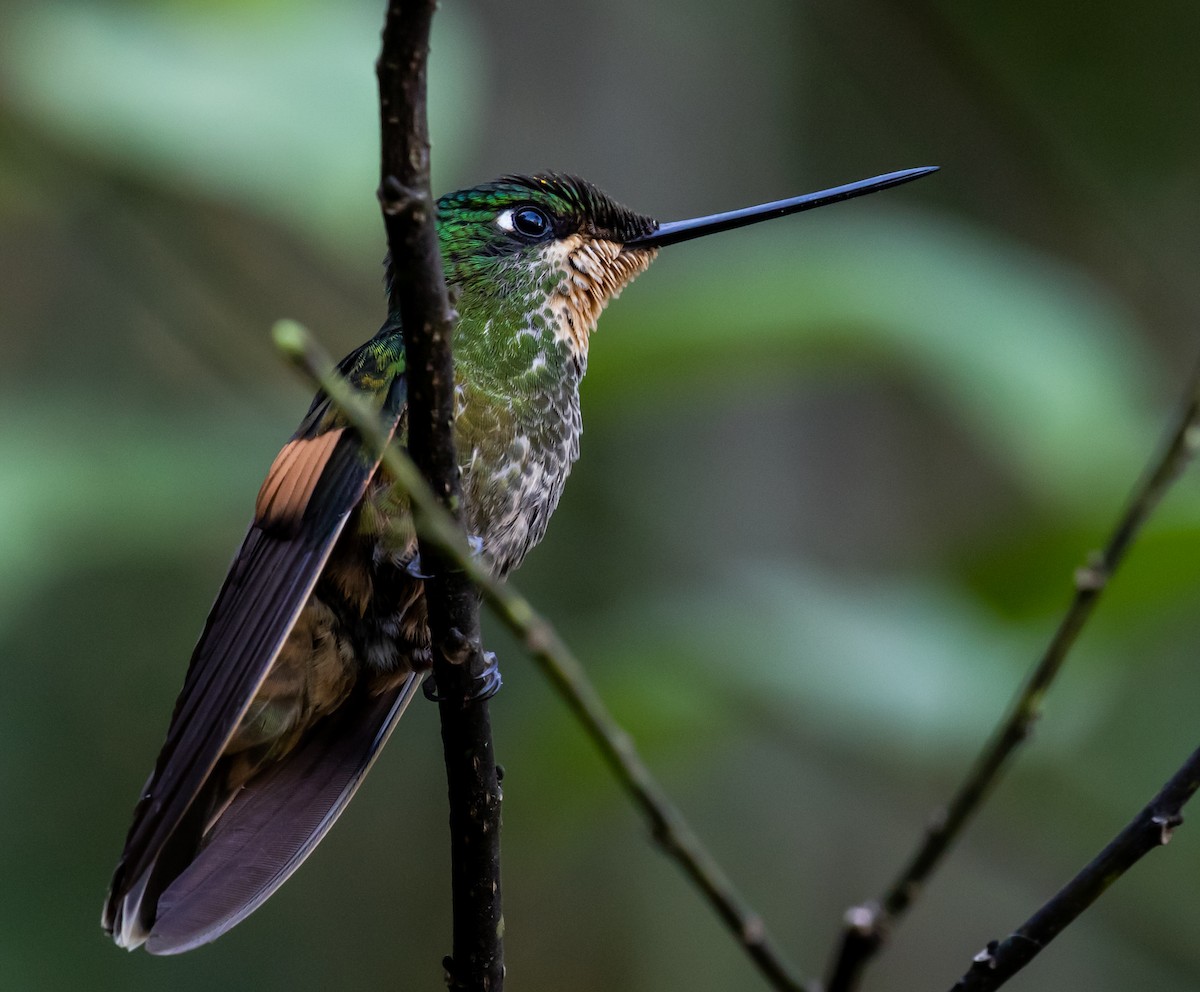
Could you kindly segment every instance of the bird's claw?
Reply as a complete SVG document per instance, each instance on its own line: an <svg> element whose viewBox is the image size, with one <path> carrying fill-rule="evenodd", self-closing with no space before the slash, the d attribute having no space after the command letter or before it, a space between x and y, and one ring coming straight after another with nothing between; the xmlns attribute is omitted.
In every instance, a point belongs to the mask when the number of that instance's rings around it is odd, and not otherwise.
<svg viewBox="0 0 1200 992"><path fill-rule="evenodd" d="M477 701L491 699L499 690L503 684L496 654L492 652L482 652L486 664L482 672L474 676L474 686L470 699Z"/></svg>
<svg viewBox="0 0 1200 992"><path fill-rule="evenodd" d="M465 698L470 701L485 701L496 695L503 683L496 654L492 652L482 652L486 665L481 672L473 677L471 691ZM439 703L449 698L440 694L434 678L430 673L422 683L422 692L428 700Z"/></svg>
<svg viewBox="0 0 1200 992"><path fill-rule="evenodd" d="M423 572L419 553L414 553L413 557L404 566L405 571L412 577L419 580L425 580L431 578L431 576Z"/></svg>
<svg viewBox="0 0 1200 992"><path fill-rule="evenodd" d="M405 571L415 579L424 580L431 578L429 574L423 572L419 553L414 553L413 557L404 565ZM477 535L472 535L467 538L468 547L473 558L480 558L483 552L484 544L482 538Z"/></svg>

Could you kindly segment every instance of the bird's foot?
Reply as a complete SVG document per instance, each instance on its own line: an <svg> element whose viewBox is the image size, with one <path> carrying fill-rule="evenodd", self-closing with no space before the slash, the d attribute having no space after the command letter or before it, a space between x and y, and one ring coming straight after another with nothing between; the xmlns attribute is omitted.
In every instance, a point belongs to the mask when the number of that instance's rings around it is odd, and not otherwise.
<svg viewBox="0 0 1200 992"><path fill-rule="evenodd" d="M413 557L404 565L405 571L411 576L419 580L428 580L431 576L423 571L421 560L419 553L414 553ZM472 557L477 559L482 556L484 546L482 538L476 535L468 536L467 541Z"/></svg>
<svg viewBox="0 0 1200 992"><path fill-rule="evenodd" d="M471 691L464 697L470 701L482 701L492 698L499 690L503 684L496 654L492 652L483 652L485 665L482 671L472 677ZM422 690L426 698L433 702L441 702L448 698L440 693L432 673L423 681Z"/></svg>
<svg viewBox="0 0 1200 992"><path fill-rule="evenodd" d="M503 684L496 654L492 652L483 652L485 665L482 671L473 677L473 690L470 698L477 701L491 699L499 690Z"/></svg>

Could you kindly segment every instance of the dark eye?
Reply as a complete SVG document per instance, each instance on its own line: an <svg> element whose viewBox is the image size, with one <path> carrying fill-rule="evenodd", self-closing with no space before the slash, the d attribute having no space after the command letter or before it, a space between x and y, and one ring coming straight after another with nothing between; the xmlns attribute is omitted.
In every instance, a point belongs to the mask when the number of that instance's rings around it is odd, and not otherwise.
<svg viewBox="0 0 1200 992"><path fill-rule="evenodd" d="M531 206L526 206L515 209L512 215L512 224L515 232L525 237L532 238L542 238L550 229L551 225L548 216L541 209Z"/></svg>

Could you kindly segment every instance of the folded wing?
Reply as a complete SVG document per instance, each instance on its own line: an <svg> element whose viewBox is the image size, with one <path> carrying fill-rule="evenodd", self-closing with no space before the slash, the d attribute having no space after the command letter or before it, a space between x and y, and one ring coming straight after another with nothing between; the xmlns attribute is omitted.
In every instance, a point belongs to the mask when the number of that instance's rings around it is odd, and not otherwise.
<svg viewBox="0 0 1200 992"><path fill-rule="evenodd" d="M193 857L216 801L210 776L301 613L337 540L379 465L320 395L298 432L279 454L259 495L256 518L234 560L194 652L156 766L136 806L122 857L115 872L101 922L120 945L133 948L145 941L154 923L159 896ZM390 382L382 405L386 422L395 433L404 409L405 386L402 374ZM372 700L368 709L377 733L386 734L388 712L398 716L410 692L406 690L387 700ZM350 356L341 366L343 372L356 372L369 345ZM325 813L340 811L346 800L334 798ZM356 786L358 771L345 772ZM341 770L349 757L339 756Z"/></svg>

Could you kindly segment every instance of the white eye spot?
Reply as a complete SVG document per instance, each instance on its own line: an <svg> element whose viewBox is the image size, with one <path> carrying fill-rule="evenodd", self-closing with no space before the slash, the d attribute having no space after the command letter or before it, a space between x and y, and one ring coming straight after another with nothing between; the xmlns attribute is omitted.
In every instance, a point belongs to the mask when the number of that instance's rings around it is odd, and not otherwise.
<svg viewBox="0 0 1200 992"><path fill-rule="evenodd" d="M513 216L514 212L511 208L500 213L496 219L496 224L504 231L510 233L514 231L514 227Z"/></svg>

